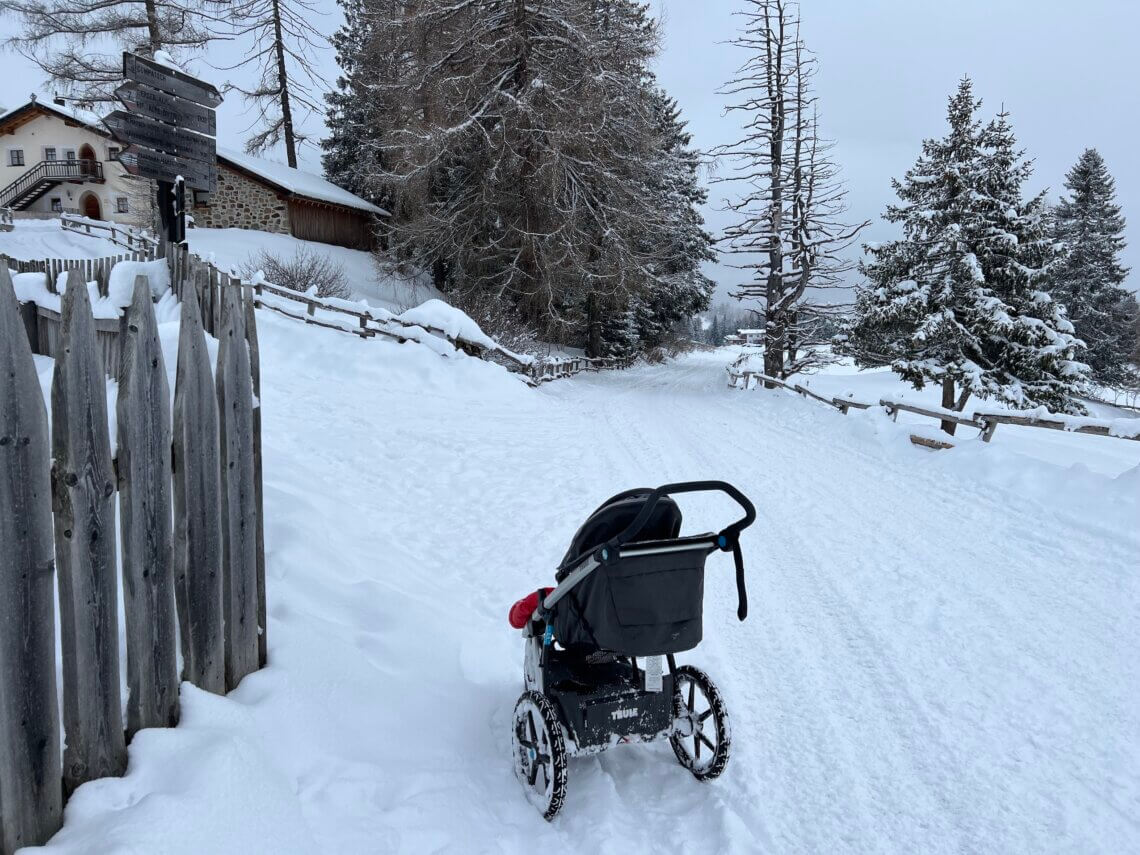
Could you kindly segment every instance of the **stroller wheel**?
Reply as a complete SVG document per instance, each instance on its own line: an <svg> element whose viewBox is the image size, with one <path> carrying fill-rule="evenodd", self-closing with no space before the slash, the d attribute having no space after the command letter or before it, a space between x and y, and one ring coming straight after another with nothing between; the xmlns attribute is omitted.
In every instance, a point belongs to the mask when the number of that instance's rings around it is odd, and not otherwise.
<svg viewBox="0 0 1140 855"><path fill-rule="evenodd" d="M546 820L552 820L562 807L565 794L567 775L567 758L562 728L557 714L550 700L538 692L527 691L518 699L513 716L512 741L515 772L524 787L528 798L542 813Z"/></svg>
<svg viewBox="0 0 1140 855"><path fill-rule="evenodd" d="M679 762L699 780L710 780L720 776L728 762L731 736L727 710L717 688L705 672L689 665L676 669L674 694L675 712L674 732L669 739Z"/></svg>

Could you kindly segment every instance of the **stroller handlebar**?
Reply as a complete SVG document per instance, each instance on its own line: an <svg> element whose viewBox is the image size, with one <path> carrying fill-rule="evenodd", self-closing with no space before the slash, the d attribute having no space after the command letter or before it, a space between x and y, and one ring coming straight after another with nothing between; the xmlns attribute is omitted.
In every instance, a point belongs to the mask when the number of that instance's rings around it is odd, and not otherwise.
<svg viewBox="0 0 1140 855"><path fill-rule="evenodd" d="M697 492L722 492L734 500L745 512L743 517L721 531L728 544L735 540L739 533L752 524L756 518L755 508L749 499L734 486L726 482L714 480L683 482L663 485L655 489L648 495L645 503L639 513L627 528L598 548L595 553L605 560L601 553L602 549L615 550L636 537L648 522L657 503L662 497L675 494Z"/></svg>

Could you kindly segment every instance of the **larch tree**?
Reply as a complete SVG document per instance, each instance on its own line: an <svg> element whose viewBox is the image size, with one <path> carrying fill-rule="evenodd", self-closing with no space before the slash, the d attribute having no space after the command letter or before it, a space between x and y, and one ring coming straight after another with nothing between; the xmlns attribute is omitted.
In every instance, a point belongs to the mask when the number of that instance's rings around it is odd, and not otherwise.
<svg viewBox="0 0 1140 855"><path fill-rule="evenodd" d="M114 101L113 91L122 81L122 50L130 50L153 57L158 50L165 50L177 59L201 51L213 37L210 31L214 19L197 0L0 0L0 12L17 17L22 26L5 40L5 45L27 57L42 70L59 94L77 102L95 104Z"/></svg>
<svg viewBox="0 0 1140 855"><path fill-rule="evenodd" d="M826 301L822 292L839 285L843 274L854 266L842 256L866 224L844 224L846 191L828 154L830 145L819 137L817 101L811 86L817 63L800 38L799 6L791 0L747 0L740 33L732 43L749 54L734 78L719 91L733 101L728 112L744 115L744 135L737 141L713 151L718 158L731 164L730 171L716 180L742 189L726 206L737 217L720 238L729 253L742 259L734 266L750 272L752 278L737 289L732 296L758 305L754 311L763 319L766 375L780 379L809 365L817 356L808 346L821 343L822 319L836 312L838 300Z"/></svg>
<svg viewBox="0 0 1140 855"><path fill-rule="evenodd" d="M316 89L320 77L315 65L317 53L325 47L327 40L311 21L323 14L311 0L240 0L234 4L217 4L226 10L229 23L228 37L238 41L249 40L252 50L240 61L221 70L252 70L257 78L252 86L228 83L226 89L240 93L257 112L249 130L257 130L245 142L246 153L257 154L283 143L287 164L296 169L298 162L297 149L307 139L300 129L304 116L321 113Z"/></svg>
<svg viewBox="0 0 1140 855"><path fill-rule="evenodd" d="M1123 287L1129 270L1120 263L1120 254L1126 246L1123 235L1125 222L1115 198L1115 184L1100 153L1091 148L1086 150L1067 175L1065 186L1070 194L1053 209L1053 235L1062 256L1051 274L1050 290L1054 298L1065 305L1077 335L1086 345L1085 358L1097 380L1108 385L1117 385L1125 379L1134 344L1138 309L1135 294Z"/></svg>
<svg viewBox="0 0 1140 855"><path fill-rule="evenodd" d="M901 204L888 206L885 219L902 226L902 239L867 247L868 257L860 267L868 282L858 293L848 346L861 364L889 365L919 390L927 383L941 384L943 407L961 411L973 394L1019 407L1045 406L1065 412L1083 411L1076 398L1087 367L1075 359L1079 344L1061 306L1044 291L1053 260L1043 194L1024 202L1021 191L1031 172L1004 113L985 125L975 116L982 102L974 98L970 79L963 79L948 104L949 133L944 138L925 140L921 156L901 181L892 181ZM955 424L943 421L943 429L952 435Z"/></svg>

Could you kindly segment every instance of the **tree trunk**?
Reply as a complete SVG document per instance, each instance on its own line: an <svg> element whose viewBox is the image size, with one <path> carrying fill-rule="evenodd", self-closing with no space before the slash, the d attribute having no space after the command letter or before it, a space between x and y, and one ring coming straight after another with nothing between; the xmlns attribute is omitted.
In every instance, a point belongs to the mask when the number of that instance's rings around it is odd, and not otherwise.
<svg viewBox="0 0 1140 855"><path fill-rule="evenodd" d="M276 60L283 133L288 164L292 169L297 167L296 145L289 94L288 79L285 58L280 7L279 0L272 0Z"/></svg>
<svg viewBox="0 0 1140 855"><path fill-rule="evenodd" d="M944 377L942 383L942 407L946 409L954 409L956 401L955 398L955 383L953 379L949 377ZM944 419L941 423L941 429L945 432L952 436L955 434L956 427L956 423ZM964 395L969 394L964 391ZM963 399L963 406L965 402Z"/></svg>
<svg viewBox="0 0 1140 855"><path fill-rule="evenodd" d="M145 9L147 22L149 54L153 57L155 53L163 47L158 22L157 4L155 0L145 0Z"/></svg>
<svg viewBox="0 0 1140 855"><path fill-rule="evenodd" d="M602 328L602 315L599 295L595 292L591 292L587 297L587 337L586 356L595 358L601 356L603 344L601 332Z"/></svg>

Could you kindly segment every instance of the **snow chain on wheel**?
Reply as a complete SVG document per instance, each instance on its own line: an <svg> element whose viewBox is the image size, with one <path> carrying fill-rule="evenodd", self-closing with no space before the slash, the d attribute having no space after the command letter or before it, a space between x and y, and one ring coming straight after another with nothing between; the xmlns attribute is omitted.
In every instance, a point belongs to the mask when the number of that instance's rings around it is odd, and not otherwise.
<svg viewBox="0 0 1140 855"><path fill-rule="evenodd" d="M727 711L719 691L705 672L697 668L686 665L676 669L674 682L675 730L669 739L679 762L701 781L712 780L719 776L727 765L731 740L731 733Z"/></svg>
<svg viewBox="0 0 1140 855"><path fill-rule="evenodd" d="M516 705L512 721L512 747L515 773L524 787L528 800L537 807L548 821L555 817L563 805L567 778L567 758L562 727L553 703L542 694L534 691L523 692Z"/></svg>

